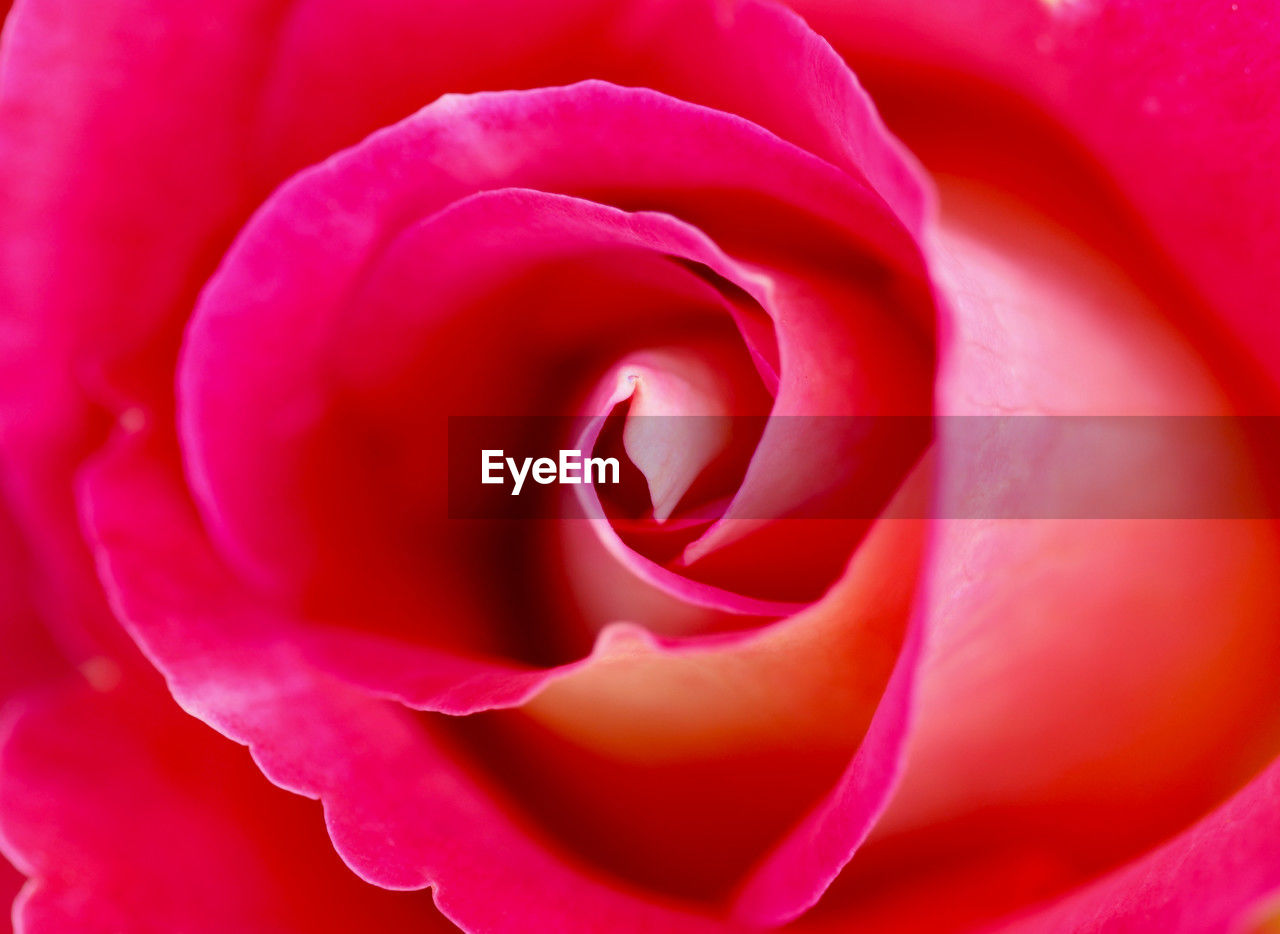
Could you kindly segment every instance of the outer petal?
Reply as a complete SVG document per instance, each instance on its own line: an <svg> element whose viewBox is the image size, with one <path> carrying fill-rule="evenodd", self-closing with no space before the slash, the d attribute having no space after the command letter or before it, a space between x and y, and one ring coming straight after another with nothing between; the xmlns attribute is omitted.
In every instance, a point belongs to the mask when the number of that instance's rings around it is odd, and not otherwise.
<svg viewBox="0 0 1280 934"><path fill-rule="evenodd" d="M1174 834L1232 792L1274 755L1280 644L1274 624L1278 599L1276 533L1272 523L1102 520L1096 521L940 521L924 584L930 625L903 780L876 831L813 920L832 924L958 930L1081 884ZM943 413L1220 413L1230 411L1230 398L1210 366L1129 275L1079 236L1012 199L970 184L944 183L936 265L955 300L940 354L939 407ZM941 472L957 454L943 438L938 452Z"/></svg>
<svg viewBox="0 0 1280 934"><path fill-rule="evenodd" d="M1257 923L1266 915L1264 901L1280 884L1280 761L1270 766L1229 801L1194 826L1142 858L1058 902L995 930L1055 934L1062 932L1168 932L1174 934L1238 929L1245 922ZM1265 926L1249 930L1267 931Z"/></svg>
<svg viewBox="0 0 1280 934"><path fill-rule="evenodd" d="M963 405L997 398L1002 405L1030 412L1046 401L1067 411L1226 411L1231 406L1255 413L1275 411L1280 333L1274 316L1280 229L1277 112L1280 107L1276 4L1202 4L1178 9L1154 2L972 0L958 4L800 0L794 4L848 56L875 92L890 121L932 168L1022 196L1074 228L1124 267L1147 293L1142 328L1158 330L1137 341L1130 322L1110 314L1055 348L1019 341L1018 353L989 358L983 392L950 400ZM952 579L936 592L942 596L937 658L926 678L917 753L949 734L950 766L931 756L908 771L902 794L881 831L891 837L923 786L955 804L965 787L1002 785L997 792L967 800L995 820L939 827L929 851L929 821L946 822L955 812L936 810L911 822L897 853L954 853L934 877L910 858L897 861L897 877L915 875L918 884L881 901L883 924L959 924L1074 883L1094 870L1107 847L1125 857L1184 824L1244 779L1274 748L1260 734L1269 730L1276 652L1273 625L1274 542L1258 528L1169 529L1163 546L1138 529L1092 534L1071 545L1065 529L1035 545L1019 546L1015 529L943 534L953 545L988 537L990 563L967 567L968 547L949 548ZM1172 854L1182 851L1193 867L1230 854L1217 852L1218 834L1194 834L1196 854L1185 851L1166 849L1169 859L1143 860L1090 890L1090 918L1073 915L1062 929L1114 924L1118 929L1214 930L1241 907L1233 898L1255 898L1265 881L1243 872L1244 891L1192 868L1193 877L1177 875ZM1055 571L1045 566L1039 583L992 618L991 640L967 640L947 620L977 620L964 594L998 589L1013 561L1099 552L1099 542L1119 547L1114 573L1092 568L1053 603L1032 610L1038 595L1053 592ZM1037 314L1054 305L1076 314L1085 295L1132 304L1083 270L1072 283L1057 278L1072 260L1041 264L1039 274L1005 265L1004 277L1033 297ZM1036 818L1026 809L1011 819L1036 831L1003 839L998 829L1000 804L1014 798L1026 805L1029 786L1043 790L1054 782L1025 768L1031 760L1060 774L1056 801L1077 803ZM870 904L893 887L893 858L866 865L860 891ZM1194 352L1209 361L1208 376L1231 389L1227 394L1189 392L1185 363ZM976 307L969 323L980 328L1009 309ZM1028 679L1008 706L990 706L1000 689ZM1191 345L1171 368L1169 331ZM956 690L935 693L941 668L957 676ZM1120 623L1105 614L1126 604L1123 591L1138 588ZM1037 749L1039 737L1056 741L1016 765L1016 751ZM1106 818L1127 783L1134 801ZM986 839L985 859L955 840ZM1146 386L1127 385L1119 372L1145 373ZM978 206L998 219L1004 210L998 197ZM1160 873L1182 880L1155 897ZM1074 843L1045 844L1046 836L1080 834ZM1181 594L1180 606L1161 606L1158 595ZM991 255L959 256L982 270ZM1063 722L1051 729L1043 715L1056 708ZM1116 345L1099 353L1098 336L1110 334ZM1079 379L1100 364L1113 375ZM1265 792L1251 791L1254 808L1265 807ZM1009 667L988 667L1006 648ZM1151 677L1162 686L1136 687L1136 677ZM1121 654L1138 660L1120 667L1110 663ZM1025 375L1051 376L1041 387Z"/></svg>
<svg viewBox="0 0 1280 934"><path fill-rule="evenodd" d="M924 124L968 126L967 172L999 171L999 178L1018 180L1031 194L1061 203L1081 197L1059 168L1080 156L1101 168L1122 198L1107 202L1113 231L1127 226L1166 249L1174 262L1161 273L1177 283L1180 269L1209 304L1209 319L1182 319L1202 349L1221 351L1220 361L1238 369L1246 359L1274 382L1280 375L1280 319L1266 312L1280 288L1280 268L1271 260L1280 250L1280 63L1275 53L1280 7L1273 1L1172 6L1155 0L971 0L942 4L888 0L796 0L791 4L850 59L909 143L928 135ZM1253 410L1270 413L1271 406L1259 403ZM1114 190L1090 198L1114 198Z"/></svg>
<svg viewBox="0 0 1280 934"><path fill-rule="evenodd" d="M31 555L0 507L0 853L0 894L13 908L14 924L25 934L130 930L168 934L177 931L349 931L366 925L449 930L427 898L392 895L359 882L332 854L313 809L274 789L255 772L248 760L176 708L149 668L139 668L133 654L115 660L99 654L72 668L45 627ZM76 649L93 642L73 639Z"/></svg>
<svg viewBox="0 0 1280 934"><path fill-rule="evenodd" d="M256 772L246 755L179 711L148 674L147 689L134 679L101 693L82 682L53 691L11 712L0 752L0 828L6 849L31 878L15 908L16 923L25 934L126 931L148 934L242 931L273 932L380 930L452 930L425 896L386 892L358 880L331 852L314 806L276 790Z"/></svg>

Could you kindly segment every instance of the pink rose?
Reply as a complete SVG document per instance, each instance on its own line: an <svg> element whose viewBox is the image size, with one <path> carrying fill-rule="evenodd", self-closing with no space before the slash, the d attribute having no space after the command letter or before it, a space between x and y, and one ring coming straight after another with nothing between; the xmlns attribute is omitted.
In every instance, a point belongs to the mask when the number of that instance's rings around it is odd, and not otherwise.
<svg viewBox="0 0 1280 934"><path fill-rule="evenodd" d="M1194 17L1148 2L796 3L822 34L769 0L343 3L22 0L6 20L0 76L0 559L1 849L24 878L13 922L19 932L409 931L1044 930L1210 931L1267 923L1280 883L1280 542L1268 518L1043 518L949 511L956 482L1009 468L1059 490L1078 464L957 441L968 416L1218 416L1272 413L1280 380L1277 151L1279 11L1248 4L1203 6ZM625 481L567 491L529 480L530 516L496 520L459 513L457 463L481 466L471 434L501 415L513 444L617 456ZM1158 446L1139 455L1140 487L1158 489L1182 453ZM1233 489L1270 493L1267 465L1239 458ZM929 450L897 416L943 416Z"/></svg>

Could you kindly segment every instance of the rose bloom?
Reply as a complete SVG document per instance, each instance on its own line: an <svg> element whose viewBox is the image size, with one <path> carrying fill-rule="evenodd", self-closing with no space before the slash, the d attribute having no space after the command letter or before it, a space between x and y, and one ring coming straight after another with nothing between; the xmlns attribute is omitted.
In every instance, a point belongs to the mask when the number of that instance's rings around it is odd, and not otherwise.
<svg viewBox="0 0 1280 934"><path fill-rule="evenodd" d="M1265 518L1017 517L892 509L905 496L939 504L972 451L945 436L858 434L856 416L1269 415L1280 383L1280 7L1267 0L1176 5L1146 0L803 0L545 0L224 0L19 0L6 16L0 68L0 846L15 932L744 931L1262 931L1280 919L1280 538ZM449 499L450 416L507 416L531 438L540 415L577 419L586 448L619 456L627 478L578 500L587 517L459 518ZM1245 459L1239 485L1269 493L1267 465ZM1140 463L1142 477L1163 476L1181 452L1157 450ZM861 519L840 504L870 488L879 506ZM761 416L755 434L720 430L736 415ZM1052 487L1059 463L1021 464Z"/></svg>

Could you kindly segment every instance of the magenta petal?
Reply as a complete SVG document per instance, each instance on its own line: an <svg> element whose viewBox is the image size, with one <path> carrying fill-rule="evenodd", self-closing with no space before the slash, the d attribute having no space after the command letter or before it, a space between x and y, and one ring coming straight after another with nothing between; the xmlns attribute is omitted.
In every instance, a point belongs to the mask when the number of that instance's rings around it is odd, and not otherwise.
<svg viewBox="0 0 1280 934"><path fill-rule="evenodd" d="M931 193L913 158L887 131L872 102L859 85L856 78L823 37L775 3L747 0L728 3L670 3L666 11L649 10L628 26L647 39L640 42L640 65L618 82L651 87L676 97L741 116L866 180L881 195L907 227L918 235L931 209Z"/></svg>
<svg viewBox="0 0 1280 934"><path fill-rule="evenodd" d="M155 0L105 0L87 11L62 0L29 0L6 24L0 118L0 178L15 197L5 202L0 230L0 305L14 312L4 330L0 397L21 402L0 412L15 467L14 488L22 520L40 537L41 562L55 571L66 614L110 634L112 623L100 609L67 492L72 473L109 427L93 403L131 423L167 416L173 346L201 283L258 201L290 174L449 91L536 86L596 77L654 87L705 105L726 107L870 180L913 229L927 202L917 178L832 50L794 16L770 4L746 2L730 14L721 3L605 6L589 0L528 4L497 0L456 3L320 0L283 6L271 0L235 0L214 11ZM582 43L584 32L603 41Z"/></svg>
<svg viewBox="0 0 1280 934"><path fill-rule="evenodd" d="M360 16L351 15L350 0L313 0L296 8L278 49L275 74L264 90L264 158L286 174L352 143L374 127L395 122L443 92L551 86L588 78L653 89L680 99L745 117L783 138L867 179L912 229L917 230L929 203L912 161L888 135L858 82L824 40L783 6L757 0L601 4L595 0L554 0L531 10L527 4L505 0L427 5L405 0L385 0L360 6ZM433 47L435 55L421 56L423 46Z"/></svg>
<svg viewBox="0 0 1280 934"><path fill-rule="evenodd" d="M819 901L825 891L861 845L884 810L901 771L904 744L910 722L912 695L922 640L920 610L913 614L895 667L863 741L835 788L755 869L734 898L734 917L751 925L778 925L794 920Z"/></svg>
<svg viewBox="0 0 1280 934"><path fill-rule="evenodd" d="M435 737L429 720L338 683L312 668L296 627L265 615L212 555L175 478L148 464L143 438L133 435L111 452L85 477L87 523L98 539L103 570L123 619L167 677L183 707L252 748L271 780L301 794L324 797L334 838L350 864L371 881L396 889L438 884L438 905L458 922L502 930L490 890L505 891L504 906L519 894L520 909L551 922L568 898L600 917L603 929L630 930L652 924L675 930L704 922L616 890L616 885L569 868L561 856L513 827L470 772L463 772ZM739 915L753 922L789 918L814 899L857 844L887 793L896 769L897 749L916 649L912 635L866 741L832 801L823 805L757 873L740 902ZM841 619L842 607L880 600L885 586L908 595L910 575L889 575L874 562L864 569L852 594L802 616L829 626ZM758 644L776 635L781 668L748 646L742 660L758 659L764 673L785 671L790 631L779 628L761 634ZM610 629L601 641L625 663L635 640ZM895 618L870 618L890 633L873 637L876 654L892 647ZM472 708L482 700L477 685L460 680L453 691L469 691ZM901 565L902 550L892 544L880 558ZM855 636L849 649L864 663L869 659ZM833 643L829 638L816 647L830 656ZM876 684L867 684L870 701L879 694ZM539 880L531 890L520 879Z"/></svg>
<svg viewBox="0 0 1280 934"><path fill-rule="evenodd" d="M593 885L517 835L505 835L503 817L408 723L408 715L333 685L310 671L287 630L243 602L211 555L184 502L155 505L147 496L107 493L101 473L88 480L88 509L115 599L143 643L171 676L176 694L203 716L256 745L258 757L279 781L310 793L331 792L330 822L353 862L384 883L418 885L439 879L441 905L478 928L553 926L568 903L609 930L633 927L674 930L690 919ZM226 143L236 170L258 129L243 131L259 108L244 88L272 68L265 58L278 11L245 4L183 20L172 31L153 5L112 8L101 19L33 1L26 6L30 23L42 12L59 22L50 36L84 33L97 42L91 68L70 81L48 81L53 94L73 91L60 107L19 106L24 113L97 112L96 78L104 71L124 76L108 87L147 94L128 110L141 124L97 126L58 137L71 145L31 162L49 167L50 177L91 180L87 190L66 191L58 183L31 197L24 220L33 224L51 213L61 222L51 241L69 248L66 255L5 263L5 269L35 269L37 276L12 287L13 294L56 294L54 314L33 315L52 389L27 372L16 384L63 402L79 398L66 377L81 339L110 364L133 359L143 338L165 345L188 308L187 297L257 194L274 184L281 173L245 181L208 142ZM38 452L25 459L24 470L34 474L53 462L56 489L100 430L71 402L59 413L57 458ZM103 223L118 219L116 197L138 207L127 222L131 242L146 244L147 260L83 260L84 245L98 241ZM182 82L158 81L148 70L170 61L175 48L230 48L234 60L240 33L256 36L248 62L191 58ZM826 90L832 77L869 114L844 71L831 69L829 50L793 26L773 33L811 43L801 61L822 63L815 90ZM892 208L913 230L923 202L907 171L858 206L876 209L878 196L897 201L893 185L909 190ZM476 836L476 827L506 863L480 865L449 849L456 840ZM117 536L144 517L158 521L152 551L141 556ZM503 891L529 894L531 913L513 921L505 900L492 898L496 871ZM753 57L766 62L771 30L759 30L755 51L738 60L736 74L746 74ZM169 369L164 364L132 374L151 389L168 385ZM307 35L309 7L284 26L288 42ZM832 161L841 162L836 140L804 139ZM25 86L6 81L5 88L34 88L41 54L30 54ZM217 107L194 106L202 125L193 132L183 108L202 101L211 94ZM174 478L135 477L165 499ZM196 142L194 151L175 159L170 132ZM363 820L365 806L385 801L385 825ZM180 561L191 558L179 581L151 573ZM86 140L123 141L108 154L83 151ZM725 166L716 159L692 188L721 179ZM271 109L270 127L290 126L288 107ZM174 45L139 41L149 31L168 37L187 35ZM766 126L792 116L774 103L773 114L757 117ZM814 214L826 215L826 192L808 198ZM761 66L753 71L763 88L780 73ZM93 359L87 379L101 395L102 378ZM846 124L857 128L850 153L862 145L865 121ZM880 187L881 171L850 164ZM162 154L166 166L135 158L139 152ZM139 191L165 190L167 198L134 199ZM387 848L391 832L403 833L404 848ZM901 250L910 238L900 237L877 247ZM285 68L274 75L286 89L294 79ZM66 213L49 212L50 201L73 206ZM163 419L164 403L140 418ZM738 94L745 107L758 94ZM181 176L191 165L211 169ZM34 419L38 433L53 423ZM141 284L129 274L146 268ZM198 203L186 196L201 186ZM111 45L123 33L125 49ZM406 43L420 61L421 47Z"/></svg>
<svg viewBox="0 0 1280 934"><path fill-rule="evenodd" d="M561 84L592 77L651 87L712 107L723 107L870 179L914 230L926 202L920 183L837 55L792 14L769 3L745 2L730 15L718 0L666 5L602 5L592 0L559 0L537 6L503 0L429 4L400 0L317 0L284 6L270 0L236 0L213 11L154 0L104 0L88 12L65 0L30 0L6 23L5 78L0 104L0 176L20 197L5 203L0 278L6 305L29 311L14 347L30 341L68 365L12 374L27 399L63 396L65 432L84 442L84 414L65 398L78 394L69 373L73 355L97 401L125 408L121 394L155 403L167 387L165 357L195 293L236 230L263 197L289 175L449 92Z"/></svg>
<svg viewBox="0 0 1280 934"><path fill-rule="evenodd" d="M330 833L347 862L369 881L393 890L435 886L437 903L447 915L472 930L554 929L570 904L576 916L591 917L601 930L715 930L712 922L623 890L576 867L518 826L437 738L431 720L338 683L310 667L298 643L264 616L217 563L170 479L146 477L149 535L168 556L165 573L135 535L141 516L125 478L139 467L127 440L86 478L88 521L103 545L103 569L116 594L118 610L150 654L160 662L180 703L227 735L250 745L262 770L280 787L324 800ZM155 507L157 499L176 495L167 515ZM185 568L181 582L170 577L174 567Z"/></svg>
<svg viewBox="0 0 1280 934"><path fill-rule="evenodd" d="M668 212L704 231L726 250L767 256L790 242L817 238L873 258L918 285L920 260L914 242L880 197L850 176L736 117L692 106L654 93L589 82L567 88L446 98L294 180L274 196L244 232L204 294L187 336L179 387L184 446L195 495L220 546L257 581L306 572L321 536L303 523L296 472L301 438L324 416L333 381L326 364L345 316L361 320L343 302L354 293L370 305L378 298L357 292L372 260L430 235L431 215L458 214L468 236L482 230L460 200L494 188L527 187L646 210L636 227L660 232L636 237L624 219L605 213L604 227L621 228L621 240L724 269L697 231L646 212ZM808 297L778 315L789 329L814 331L820 319L849 331L840 347L856 343L852 334L889 328L866 314L840 316ZM402 340L400 326L423 332L438 323L398 296L375 307L401 309L396 328L366 329ZM442 371L428 397L451 415L465 411L469 401L446 396L468 372L456 364ZM900 337L894 352L866 370L903 380L919 374L907 367L889 367L911 342ZM847 372L847 394L832 388L826 396L875 395L864 373ZM586 208L547 203L553 230ZM740 223L747 193L771 222ZM465 279L484 254L457 257ZM378 371L382 357L354 361L354 367ZM786 394L797 406L816 391L799 390ZM797 383L813 382L808 370L797 365ZM373 344L378 355L390 352L384 336ZM797 355L816 366L820 350ZM636 145L621 149L611 142L625 136ZM836 403L829 399L815 412L830 412ZM490 330L483 347L501 339ZM744 279L736 265L725 274Z"/></svg>
<svg viewBox="0 0 1280 934"><path fill-rule="evenodd" d="M214 554L182 487L179 473L155 454L156 441L144 435L121 436L84 474L82 499L85 519L108 592L132 635L195 714L210 723L222 723L245 702L238 687L223 688L210 674L237 681L262 677L251 666L237 674L236 661L287 655L305 669L307 653L340 652L356 680L367 666L390 673L389 682L399 688L398 675L431 698L433 708L458 713L519 703L547 677L547 671L485 659L474 660L439 651L387 652L376 639L362 639L351 644L268 609ZM272 671L280 680L277 690L289 690L288 662L278 658ZM391 664L398 657L403 672Z"/></svg>
<svg viewBox="0 0 1280 934"><path fill-rule="evenodd" d="M273 789L254 769L247 755L178 710L164 692L129 682L102 693L83 685L69 686L18 708L9 720L0 752L0 829L6 849L31 878L14 910L23 934L126 931L153 934L241 931L268 932L380 930L452 930L425 896L386 892L360 881L332 854L314 806Z"/></svg>

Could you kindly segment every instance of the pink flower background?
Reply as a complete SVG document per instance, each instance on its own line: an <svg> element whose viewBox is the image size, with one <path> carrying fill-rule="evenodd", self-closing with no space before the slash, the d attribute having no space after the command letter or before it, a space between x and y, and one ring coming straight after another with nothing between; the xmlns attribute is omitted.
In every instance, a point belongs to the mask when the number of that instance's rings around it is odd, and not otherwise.
<svg viewBox="0 0 1280 934"><path fill-rule="evenodd" d="M840 496L866 482L856 464L885 454L831 427L797 450L766 428L725 520L692 544L608 522L502 526L449 520L443 502L445 416L484 414L731 414L769 407L774 415L1272 415L1280 382L1280 8L1269 2L1164 4L1139 0L902 0L545 2L21 0L6 14L0 63L0 842L15 932L528 931L1204 931L1264 929L1280 892L1280 538L1268 520L913 520L741 523L756 502ZM625 447L661 509L725 452L632 434ZM960 454L938 441L907 488L948 476Z"/></svg>

